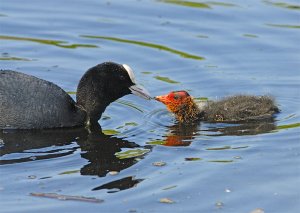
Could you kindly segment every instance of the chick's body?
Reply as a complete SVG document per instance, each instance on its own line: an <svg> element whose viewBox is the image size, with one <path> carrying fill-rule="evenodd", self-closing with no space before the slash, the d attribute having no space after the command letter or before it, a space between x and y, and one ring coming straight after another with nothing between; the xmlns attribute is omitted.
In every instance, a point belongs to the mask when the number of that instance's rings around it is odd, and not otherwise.
<svg viewBox="0 0 300 213"><path fill-rule="evenodd" d="M161 96L157 96L156 99L166 105L169 111L173 112L179 121L185 123L192 123L196 121L221 122L239 122L272 119L275 113L279 112L278 108L275 104L273 98L266 96L238 95L227 97L223 99L216 101L198 101L194 99L185 91L177 91Z"/></svg>

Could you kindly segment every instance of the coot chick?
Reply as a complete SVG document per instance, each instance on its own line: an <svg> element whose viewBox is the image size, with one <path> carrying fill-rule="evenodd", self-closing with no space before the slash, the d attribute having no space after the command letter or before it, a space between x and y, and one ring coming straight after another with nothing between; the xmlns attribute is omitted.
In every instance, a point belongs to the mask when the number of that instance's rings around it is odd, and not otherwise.
<svg viewBox="0 0 300 213"><path fill-rule="evenodd" d="M173 91L168 94L160 96L156 96L155 99L165 104L168 110L175 114L176 118L183 123L192 123L196 121L221 122L242 122L264 120L272 119L274 114L279 112L278 108L271 97L266 96L239 95L227 97L218 101L204 101L198 102L194 99L185 91Z"/></svg>
<svg viewBox="0 0 300 213"><path fill-rule="evenodd" d="M0 129L12 128L13 129L40 129L85 126L97 126L100 118L105 109L110 103L123 96L129 94L134 94L149 100L150 96L146 89L136 83L135 77L131 68L127 65L123 65L111 62L105 62L88 69L79 82L76 95L77 103L62 89L53 83L33 76L10 70L0 70Z"/></svg>

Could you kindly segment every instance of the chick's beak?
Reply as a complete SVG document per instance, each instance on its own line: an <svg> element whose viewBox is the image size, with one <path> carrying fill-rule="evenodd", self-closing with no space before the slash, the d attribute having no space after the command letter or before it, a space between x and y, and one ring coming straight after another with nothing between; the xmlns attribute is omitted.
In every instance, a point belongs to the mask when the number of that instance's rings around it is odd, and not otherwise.
<svg viewBox="0 0 300 213"><path fill-rule="evenodd" d="M167 104L168 102L167 95L163 95L161 96L156 96L155 99L156 100L163 103L163 104Z"/></svg>
<svg viewBox="0 0 300 213"><path fill-rule="evenodd" d="M129 87L129 88L132 94L136 95L145 99L150 100L151 98L150 94L144 87L140 85L135 84Z"/></svg>

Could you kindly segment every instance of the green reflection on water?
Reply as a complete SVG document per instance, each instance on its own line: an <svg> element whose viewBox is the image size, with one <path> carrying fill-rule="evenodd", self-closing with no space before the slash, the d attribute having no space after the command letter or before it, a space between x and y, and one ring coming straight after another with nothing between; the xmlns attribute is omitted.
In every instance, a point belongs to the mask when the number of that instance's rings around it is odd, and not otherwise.
<svg viewBox="0 0 300 213"><path fill-rule="evenodd" d="M42 44L51 45L63 48L68 48L73 49L81 47L86 48L95 48L99 47L97 45L81 44L66 44L69 42L64 41L54 40L50 40L33 38L19 37L14 36L10 36L0 35L0 39L5 40L25 41L28 41Z"/></svg>
<svg viewBox="0 0 300 213"><path fill-rule="evenodd" d="M5 61L3 60L16 61L33 61L31 60L26 58L14 57L0 57L0 61L1 60Z"/></svg>
<svg viewBox="0 0 300 213"><path fill-rule="evenodd" d="M179 82L175 81L168 78L168 77L154 76L155 79L169 83L173 84L177 84L181 82Z"/></svg>
<svg viewBox="0 0 300 213"><path fill-rule="evenodd" d="M125 126L137 126L139 125L135 122L127 122L126 121Z"/></svg>
<svg viewBox="0 0 300 213"><path fill-rule="evenodd" d="M184 161L197 161L202 160L202 158L194 157L188 157L184 159L186 160Z"/></svg>
<svg viewBox="0 0 300 213"><path fill-rule="evenodd" d="M198 2L191 1L177 0L158 0L161 2L183 6L197 8L207 9L211 9L211 6L217 6L232 7L237 5L235 5L230 3L218 2L214 1Z"/></svg>
<svg viewBox="0 0 300 213"><path fill-rule="evenodd" d="M124 43L132 44L151 48L165 51L178 55L182 57L187 58L198 60L203 60L206 58L195 55L194 55L184 52L162 45L146 42L133 40L123 39L114 37L102 36L80 35L82 36L80 37L95 39L100 39L107 40Z"/></svg>
<svg viewBox="0 0 300 213"><path fill-rule="evenodd" d="M219 6L230 7L234 7L238 5L236 5L231 3L217 2L213 1L209 1L205 3L208 3L206 4Z"/></svg>
<svg viewBox="0 0 300 213"><path fill-rule="evenodd" d="M171 185L173 186L169 186L162 189L163 190L169 190L177 187L177 185Z"/></svg>
<svg viewBox="0 0 300 213"><path fill-rule="evenodd" d="M271 5L278 7L289 9L300 10L300 5L290 4L283 2L275 2L264 0L266 1L262 1L264 2Z"/></svg>
<svg viewBox="0 0 300 213"><path fill-rule="evenodd" d="M296 128L300 127L300 123L293 123L295 124L290 124L277 126L276 130L277 129L278 130L283 129L287 129Z"/></svg>
<svg viewBox="0 0 300 213"><path fill-rule="evenodd" d="M210 160L207 162L221 163L231 163L235 161L231 160Z"/></svg>
<svg viewBox="0 0 300 213"><path fill-rule="evenodd" d="M161 2L173 4L184 6L198 8L211 8L208 4L204 3L196 2L187 1L177 0L160 0Z"/></svg>
<svg viewBox="0 0 300 213"><path fill-rule="evenodd" d="M221 147L208 148L205 150L222 150L231 149L231 146L225 146Z"/></svg>
<svg viewBox="0 0 300 213"><path fill-rule="evenodd" d="M232 149L244 149L250 147L248 146L241 146L237 147L232 147Z"/></svg>
<svg viewBox="0 0 300 213"><path fill-rule="evenodd" d="M274 27L285 28L300 29L300 25L294 25L280 24L265 24L268 26Z"/></svg>
<svg viewBox="0 0 300 213"><path fill-rule="evenodd" d="M248 146L244 146L234 147L228 146L225 146L221 147L217 147L207 148L206 150L210 151L217 150L221 150L236 149L244 149L250 147Z"/></svg>
<svg viewBox="0 0 300 213"><path fill-rule="evenodd" d="M146 71L144 72L140 72L143 74L152 74L152 72Z"/></svg>
<svg viewBox="0 0 300 213"><path fill-rule="evenodd" d="M76 95L76 92L74 91L68 91L67 93L70 95Z"/></svg>
<svg viewBox="0 0 300 213"><path fill-rule="evenodd" d="M120 133L120 132L113 129L105 129L107 130L102 130L102 134L103 133L106 135L115 135Z"/></svg>
<svg viewBox="0 0 300 213"><path fill-rule="evenodd" d="M126 122L125 124L118 127L115 129L121 129L129 126L138 126L138 124L134 122ZM126 128L126 129L127 129L128 128Z"/></svg>
<svg viewBox="0 0 300 213"><path fill-rule="evenodd" d="M71 174L78 173L81 171L79 170L70 170L72 171L67 171L59 173L58 175L66 175Z"/></svg>
<svg viewBox="0 0 300 213"><path fill-rule="evenodd" d="M259 36L252 34L243 34L244 37L257 38Z"/></svg>
<svg viewBox="0 0 300 213"><path fill-rule="evenodd" d="M143 155L151 151L148 149L131 149L133 150L128 150L123 152L119 152L115 153L115 156L119 159L125 159L129 158L138 157Z"/></svg>
<svg viewBox="0 0 300 213"><path fill-rule="evenodd" d="M160 140L157 140L153 141L147 142L147 144L156 145L162 145L166 144L166 141Z"/></svg>
<svg viewBox="0 0 300 213"><path fill-rule="evenodd" d="M206 35L198 35L195 37L202 38L210 38Z"/></svg>

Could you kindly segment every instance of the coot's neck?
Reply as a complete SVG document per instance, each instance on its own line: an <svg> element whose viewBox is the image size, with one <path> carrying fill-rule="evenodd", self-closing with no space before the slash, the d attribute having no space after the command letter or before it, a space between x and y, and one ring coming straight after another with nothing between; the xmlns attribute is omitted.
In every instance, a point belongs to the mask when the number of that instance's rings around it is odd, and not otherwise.
<svg viewBox="0 0 300 213"><path fill-rule="evenodd" d="M106 108L110 103L100 96L93 97L89 96L81 97L79 91L79 95L77 95L77 106L84 111L85 111L86 115L86 119L85 124L88 126L96 126L98 125L98 121L101 117L102 113L104 112Z"/></svg>

